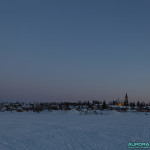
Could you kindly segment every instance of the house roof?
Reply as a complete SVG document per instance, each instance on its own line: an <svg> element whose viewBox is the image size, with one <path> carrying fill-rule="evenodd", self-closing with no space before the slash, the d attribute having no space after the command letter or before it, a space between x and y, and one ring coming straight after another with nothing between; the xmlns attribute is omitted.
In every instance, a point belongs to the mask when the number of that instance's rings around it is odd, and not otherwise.
<svg viewBox="0 0 150 150"><path fill-rule="evenodd" d="M114 102L119 102L124 103L126 101L122 100L117 100Z"/></svg>

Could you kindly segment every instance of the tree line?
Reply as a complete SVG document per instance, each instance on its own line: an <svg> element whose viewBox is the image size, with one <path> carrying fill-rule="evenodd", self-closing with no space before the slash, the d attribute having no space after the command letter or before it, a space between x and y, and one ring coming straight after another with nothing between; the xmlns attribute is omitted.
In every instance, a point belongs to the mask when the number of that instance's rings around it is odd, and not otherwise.
<svg viewBox="0 0 150 150"><path fill-rule="evenodd" d="M105 109L108 110L126 111L130 110L137 111L141 111L150 112L150 103L140 102L138 101L137 103L133 102L131 102L123 106L117 106L114 101L107 103L105 102L107 101L101 101L93 100L92 102L88 101L69 102L33 102L28 103L22 102L0 102L0 112L11 111L22 112L26 111L26 112L30 111L37 112L46 111L59 110L63 110L68 111L66 110L76 109L76 110L81 112L84 111L93 111L95 112L99 110L101 111Z"/></svg>

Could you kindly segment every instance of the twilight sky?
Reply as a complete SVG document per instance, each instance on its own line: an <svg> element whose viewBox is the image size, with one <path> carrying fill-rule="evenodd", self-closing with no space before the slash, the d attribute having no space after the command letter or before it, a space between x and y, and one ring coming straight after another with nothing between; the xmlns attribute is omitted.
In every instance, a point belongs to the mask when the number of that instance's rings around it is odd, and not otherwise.
<svg viewBox="0 0 150 150"><path fill-rule="evenodd" d="M129 100L134 101L150 101L150 1L146 0L126 0L122 1L118 0L93 0L34 0L1 0L0 3L0 100L20 100L61 101L92 100L94 99L107 101L119 98L123 98L128 91Z"/></svg>

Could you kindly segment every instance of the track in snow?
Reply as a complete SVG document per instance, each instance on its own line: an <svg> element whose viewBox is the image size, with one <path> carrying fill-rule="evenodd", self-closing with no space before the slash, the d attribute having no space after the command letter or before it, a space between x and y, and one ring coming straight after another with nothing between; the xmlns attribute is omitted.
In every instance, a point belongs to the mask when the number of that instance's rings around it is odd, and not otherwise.
<svg viewBox="0 0 150 150"><path fill-rule="evenodd" d="M150 114L146 115L143 113L138 114L136 113L123 113L103 112L107 115L80 115L76 113L72 113L68 112L67 113L57 112L43 112L39 114L30 112L18 113L14 113L4 112L0 114L1 123L0 121L0 148L3 150L65 150L95 150L99 149L106 150L113 150L111 149L120 150L126 150L129 142L150 142L150 126L149 128L150 120Z"/></svg>

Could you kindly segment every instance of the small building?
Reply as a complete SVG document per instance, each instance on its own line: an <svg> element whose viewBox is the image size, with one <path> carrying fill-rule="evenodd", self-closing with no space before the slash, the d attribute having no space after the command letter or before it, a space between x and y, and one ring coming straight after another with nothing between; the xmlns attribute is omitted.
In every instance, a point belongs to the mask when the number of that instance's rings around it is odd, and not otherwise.
<svg viewBox="0 0 150 150"><path fill-rule="evenodd" d="M120 106L127 106L128 104L128 96L126 92L125 100L119 100L119 99L115 101L115 105Z"/></svg>
<svg viewBox="0 0 150 150"><path fill-rule="evenodd" d="M124 106L124 100L119 100L119 99L115 101L115 105L120 106Z"/></svg>

